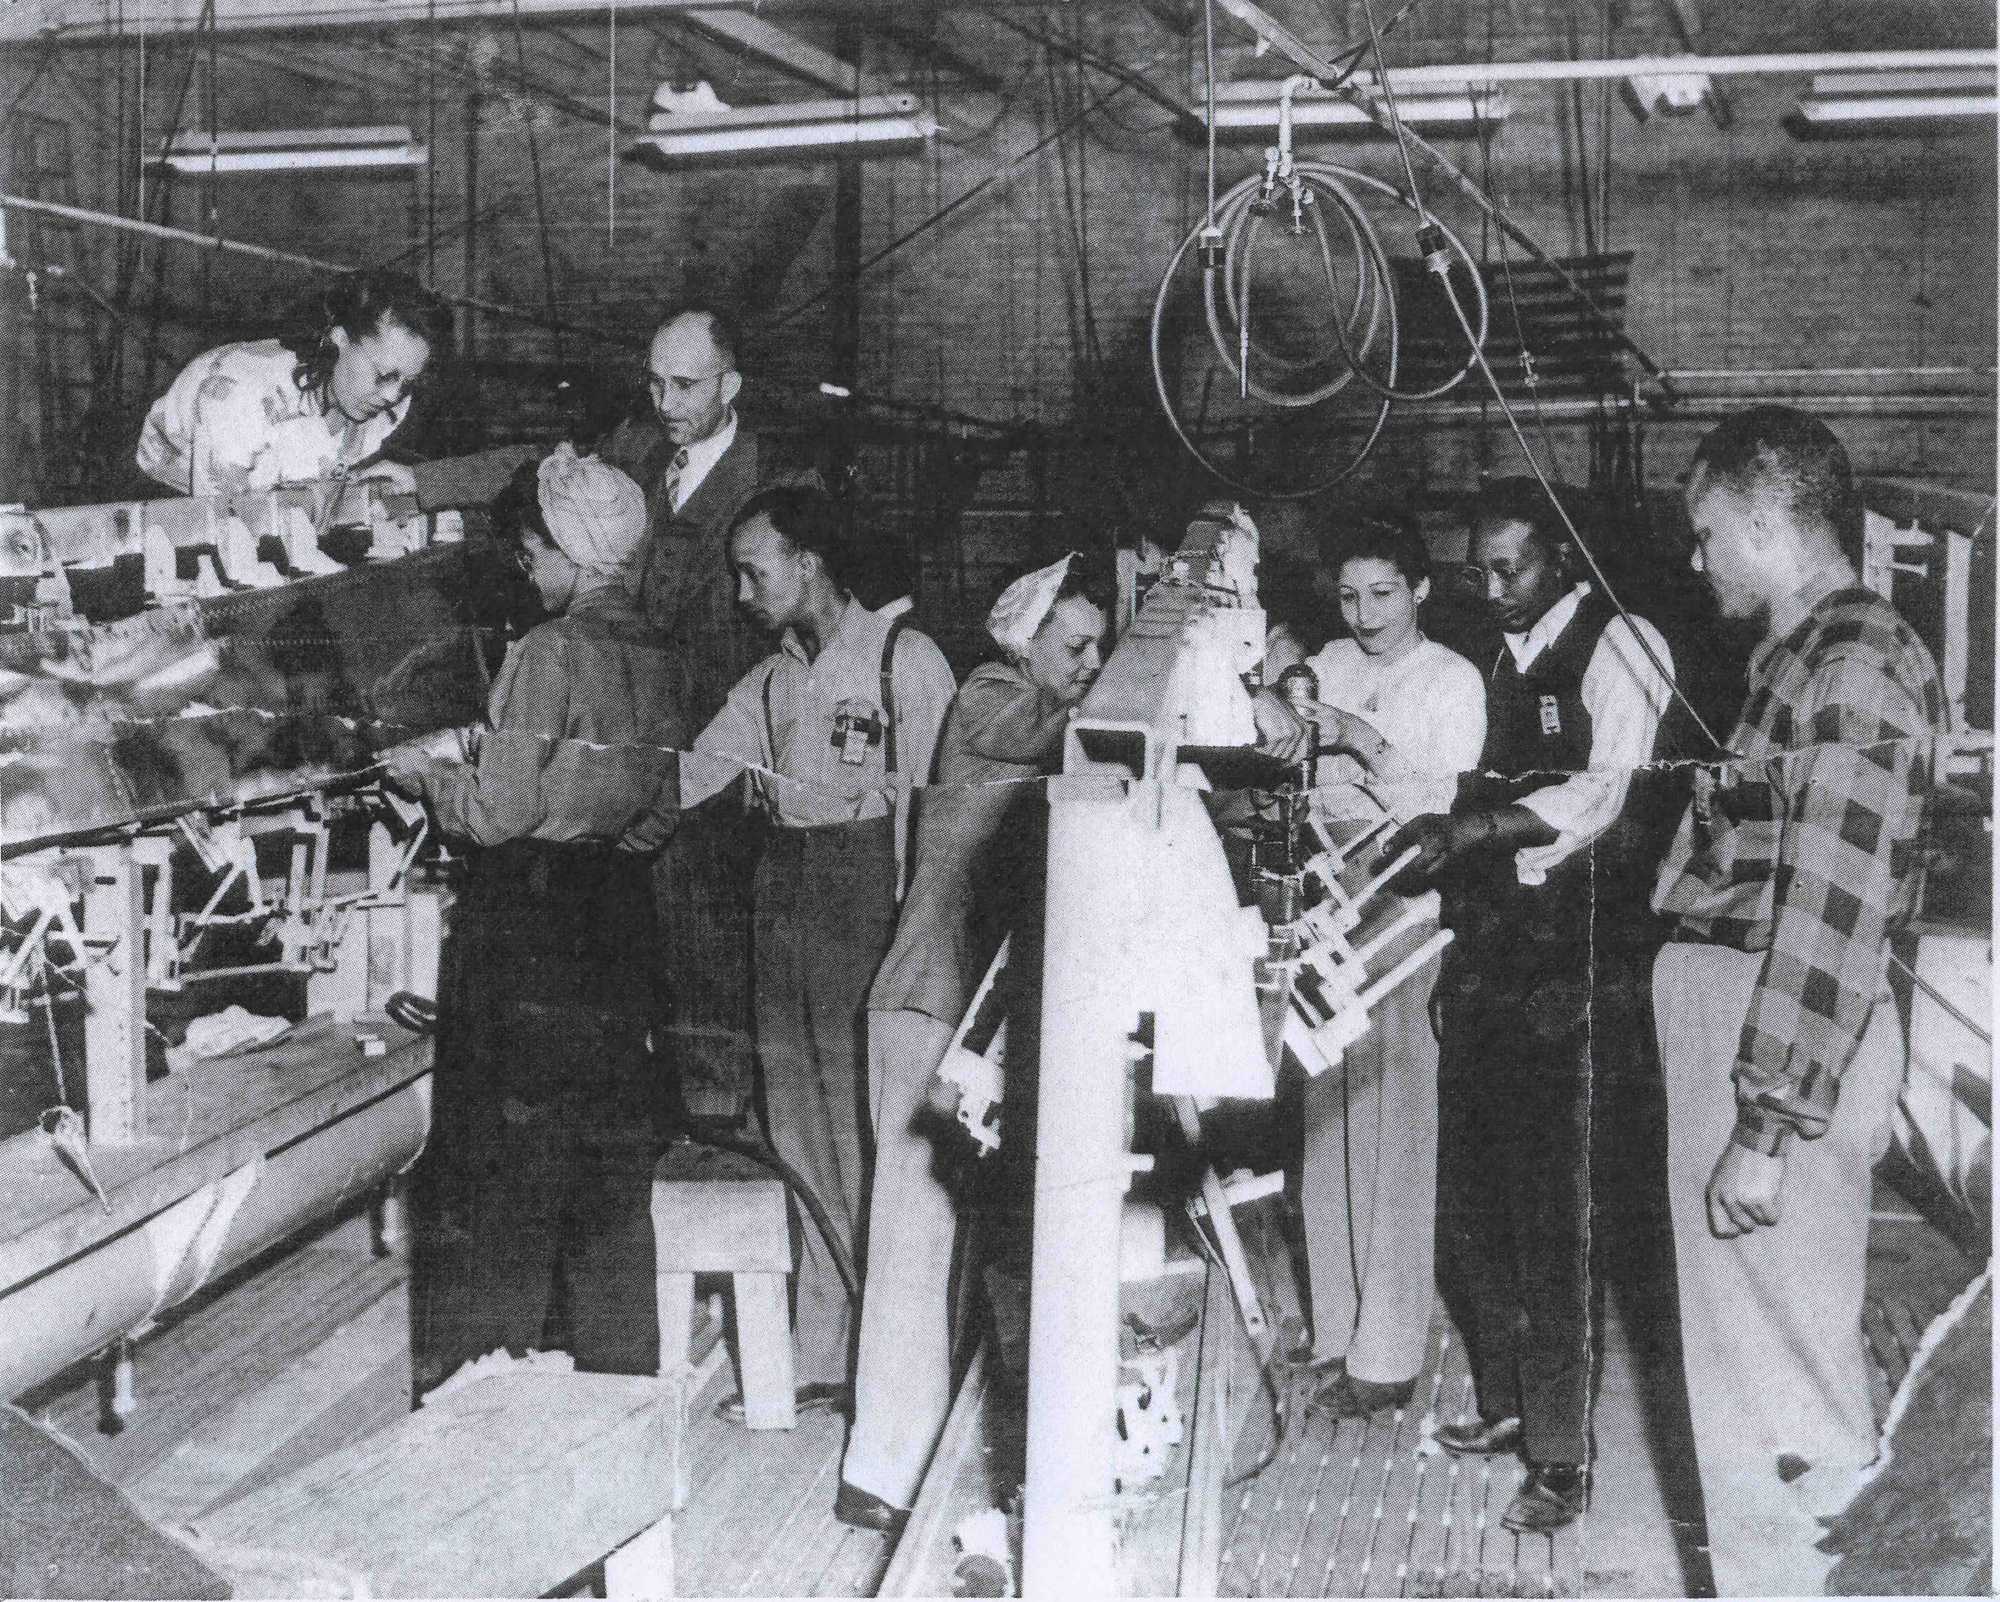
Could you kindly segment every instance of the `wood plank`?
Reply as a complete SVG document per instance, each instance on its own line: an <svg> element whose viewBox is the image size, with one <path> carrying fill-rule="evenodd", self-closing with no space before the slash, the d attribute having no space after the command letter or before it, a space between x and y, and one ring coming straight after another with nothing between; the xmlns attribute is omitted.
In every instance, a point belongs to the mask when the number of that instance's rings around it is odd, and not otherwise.
<svg viewBox="0 0 2000 1602"><path fill-rule="evenodd" d="M343 1394L288 1436L227 1493L202 1509L202 1513L275 1483L314 1462L400 1420L410 1410L411 1386L410 1358L407 1346L354 1382Z"/></svg>
<svg viewBox="0 0 2000 1602"><path fill-rule="evenodd" d="M1231 1467L1229 1443L1239 1437L1239 1420L1229 1417L1231 1360L1249 1343L1241 1338L1225 1280L1211 1270L1208 1274L1186 1433L1184 1496L1181 1512L1176 1595L1210 1598L1218 1594L1224 1516L1224 1481Z"/></svg>
<svg viewBox="0 0 2000 1602"><path fill-rule="evenodd" d="M679 1145L668 1152L656 1168L651 1200L651 1213L661 1272L760 1272L786 1274L793 1268L784 1185L767 1168L730 1152Z"/></svg>
<svg viewBox="0 0 2000 1602"><path fill-rule="evenodd" d="M405 1285L399 1282L313 1347L299 1354L264 1384L251 1384L195 1426L172 1450L123 1483L129 1494L154 1520L171 1525L191 1521L212 1506L237 1494L248 1476L350 1390L357 1375L367 1376L407 1353L408 1303ZM398 1364L407 1375L407 1361ZM401 1399L407 1408L407 1387Z"/></svg>
<svg viewBox="0 0 2000 1602"><path fill-rule="evenodd" d="M594 1564L672 1511L685 1423L685 1384L673 1380L515 1370L434 1400L402 1422L203 1518L199 1533L222 1544L292 1549L366 1573L376 1595L409 1597L536 1596Z"/></svg>
<svg viewBox="0 0 2000 1602"><path fill-rule="evenodd" d="M431 1063L431 1042L380 1018L355 1021L392 1042L386 1056L365 1059L353 1046L352 1030L319 1017L261 1051L205 1062L147 1087L146 1123L152 1138L128 1148L93 1148L92 1161L112 1203L108 1215L59 1161L37 1131L0 1142L0 1191L9 1201L0 1242L0 1290L20 1283L128 1229L207 1184L427 1074Z"/></svg>
<svg viewBox="0 0 2000 1602"><path fill-rule="evenodd" d="M400 1285L408 1271L402 1262L317 1245L294 1251L223 1282L177 1312L137 1349L139 1410L116 1437L97 1433L98 1407L94 1377L83 1372L42 1402L49 1417L85 1445L95 1465L123 1485L140 1481L208 1421L226 1412L232 1398L270 1383L336 1329L361 1316Z"/></svg>
<svg viewBox="0 0 2000 1602"><path fill-rule="evenodd" d="M82 853L90 866L84 898L84 928L89 938L114 942L85 972L86 1038L84 1069L88 1107L88 1136L92 1150L141 1144L146 1138L145 972L140 867L129 850L121 847L97 847Z"/></svg>
<svg viewBox="0 0 2000 1602"><path fill-rule="evenodd" d="M883 1577L878 1595L886 1597L942 1596L951 1592L952 1533L959 1521L987 1506L984 1464L986 1438L985 1413L987 1404L986 1349L982 1342L960 1386L912 1510L911 1519Z"/></svg>

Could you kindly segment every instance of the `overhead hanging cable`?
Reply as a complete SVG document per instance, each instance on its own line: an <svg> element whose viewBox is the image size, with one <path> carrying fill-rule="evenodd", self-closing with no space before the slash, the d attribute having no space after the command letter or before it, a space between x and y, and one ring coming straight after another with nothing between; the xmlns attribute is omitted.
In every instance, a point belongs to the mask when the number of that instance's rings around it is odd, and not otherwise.
<svg viewBox="0 0 2000 1602"><path fill-rule="evenodd" d="M1485 323L1476 331L1446 271L1436 265L1428 252L1425 261L1437 278L1471 353L1471 360L1477 364L1534 477L1605 596L1627 623L1628 630L1673 696L1682 705L1704 737L1718 753L1729 751L1681 688L1677 680L1625 606L1541 466L1484 352ZM1386 81L1388 71L1377 48L1378 73ZM1395 130L1399 141L1406 135L1398 120Z"/></svg>
<svg viewBox="0 0 2000 1602"><path fill-rule="evenodd" d="M608 19L607 114L607 248L615 246L617 155L617 3L613 0Z"/></svg>
<svg viewBox="0 0 2000 1602"><path fill-rule="evenodd" d="M1602 567L1539 463L1485 354L1485 302L1483 284L1481 292L1481 324L1476 331L1450 279L1443 253L1426 249L1426 265L1436 277L1469 348L1472 361L1477 364L1532 473L1607 600L1615 607L1652 666L1716 752L1728 750L1681 688L1674 675L1616 593ZM1389 75L1377 35L1375 49L1378 78L1386 87ZM1409 135L1391 105L1391 122L1400 147ZM1372 32L1372 0L1362 0L1370 14Z"/></svg>
<svg viewBox="0 0 2000 1602"><path fill-rule="evenodd" d="M1056 127L986 177L860 262L853 273L857 279L887 258L935 228L1013 174L1109 102L1134 87L1130 81L1119 80L1091 100L1073 116L1058 123ZM833 278L811 294L758 325L759 332L779 328L820 304L834 291L839 280Z"/></svg>
<svg viewBox="0 0 2000 1602"><path fill-rule="evenodd" d="M519 113L527 135L531 164L539 244L548 314L546 325L554 335L556 361L561 364L565 358L562 327L558 314L558 303L549 226L546 211L541 161L533 106L523 105ZM514 25L517 68L522 82L528 81L524 31L520 0L513 0L512 10Z"/></svg>

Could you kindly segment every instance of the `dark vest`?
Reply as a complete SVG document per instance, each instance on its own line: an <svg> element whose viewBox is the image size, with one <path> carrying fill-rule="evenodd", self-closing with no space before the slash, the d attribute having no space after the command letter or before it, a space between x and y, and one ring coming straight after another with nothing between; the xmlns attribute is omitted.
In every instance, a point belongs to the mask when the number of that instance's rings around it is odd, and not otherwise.
<svg viewBox="0 0 2000 1602"><path fill-rule="evenodd" d="M1627 951L1659 943L1655 919L1649 907L1653 876L1679 804L1672 776L1650 771L1636 775L1619 818L1592 843L1564 860L1539 887L1518 884L1512 852L1477 862L1447 890L1445 916L1462 944L1535 965L1585 954ZM1619 614L1595 589L1585 595L1568 624L1523 672L1503 643L1487 682L1487 732L1479 772L1462 780L1457 810L1499 808L1589 765L1594 726L1582 695L1583 679L1604 630ZM1665 718L1652 755L1657 761L1673 743Z"/></svg>

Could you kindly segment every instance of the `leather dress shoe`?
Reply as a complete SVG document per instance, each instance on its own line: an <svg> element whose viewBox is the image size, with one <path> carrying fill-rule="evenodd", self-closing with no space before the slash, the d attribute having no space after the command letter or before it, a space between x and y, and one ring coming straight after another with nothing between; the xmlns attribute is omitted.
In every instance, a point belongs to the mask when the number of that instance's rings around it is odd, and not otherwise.
<svg viewBox="0 0 2000 1602"><path fill-rule="evenodd" d="M896 1507L879 1497L843 1480L839 1485L834 1510L836 1520L848 1526L877 1532L892 1537L898 1536L908 1521L910 1511Z"/></svg>
<svg viewBox="0 0 2000 1602"><path fill-rule="evenodd" d="M1588 1500L1588 1468L1571 1464L1530 1464L1528 1475L1500 1519L1504 1527L1521 1533L1547 1533L1561 1528L1576 1520L1585 1510Z"/></svg>
<svg viewBox="0 0 2000 1602"><path fill-rule="evenodd" d="M794 1399L795 1412L802 1413L829 1411L847 1411L849 1404L849 1389L844 1385L828 1382L813 1382L796 1388ZM740 1424L746 1423L745 1404L740 1390L724 1398L714 1409L715 1416L725 1422Z"/></svg>
<svg viewBox="0 0 2000 1602"><path fill-rule="evenodd" d="M1357 1418L1404 1406L1414 1397L1415 1379L1397 1384L1368 1382L1342 1369L1317 1390L1308 1402L1306 1409L1308 1416L1327 1416L1335 1418Z"/></svg>
<svg viewBox="0 0 2000 1602"><path fill-rule="evenodd" d="M1435 1433L1435 1439L1443 1449L1455 1455L1493 1455L1517 1452L1522 1442L1522 1429L1520 1419L1511 1416L1494 1421L1476 1420L1470 1422L1441 1425Z"/></svg>

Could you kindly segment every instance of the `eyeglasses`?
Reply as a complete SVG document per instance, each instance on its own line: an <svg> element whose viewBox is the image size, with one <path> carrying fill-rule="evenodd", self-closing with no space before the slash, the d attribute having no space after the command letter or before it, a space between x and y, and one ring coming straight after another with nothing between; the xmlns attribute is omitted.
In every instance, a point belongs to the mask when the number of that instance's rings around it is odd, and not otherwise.
<svg viewBox="0 0 2000 1602"><path fill-rule="evenodd" d="M527 542L522 541L511 548L506 554L506 561L509 568L520 575L527 576L532 574L535 563L534 549Z"/></svg>
<svg viewBox="0 0 2000 1602"><path fill-rule="evenodd" d="M696 376L674 375L662 376L648 371L646 377L647 387L656 398L671 389L676 394L686 395L692 393L703 384L714 382L727 376L733 369L726 368L707 375Z"/></svg>

